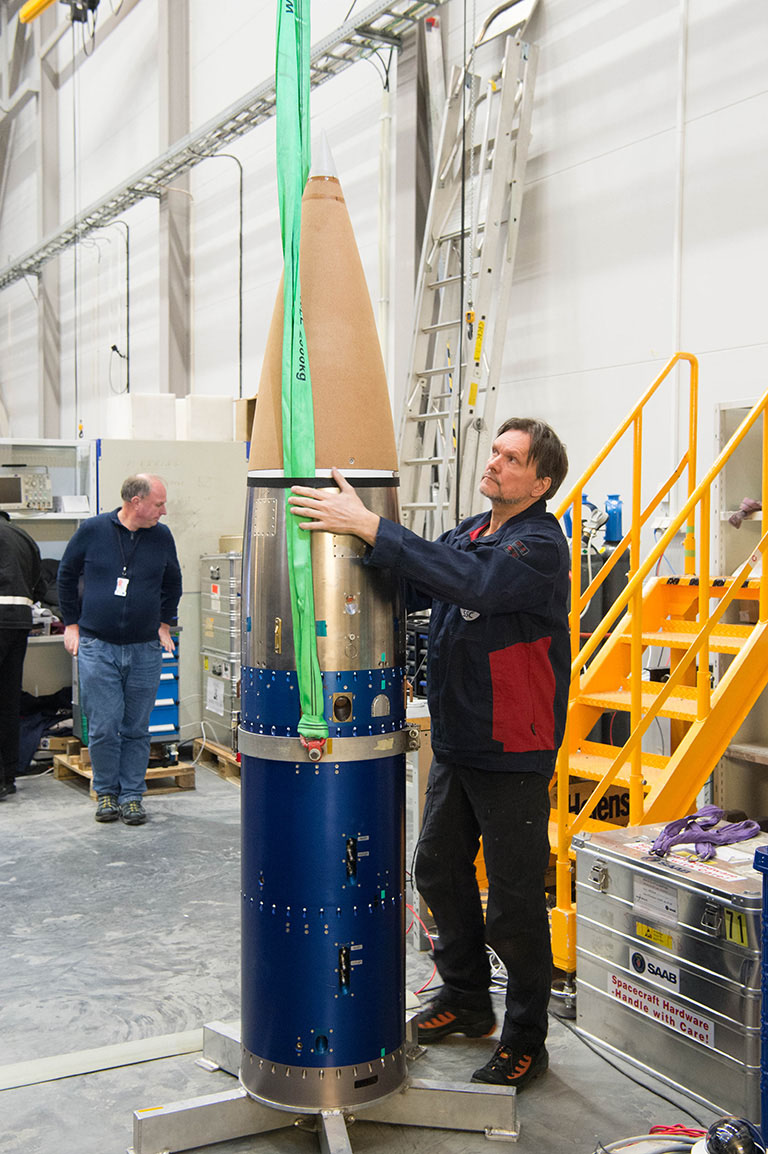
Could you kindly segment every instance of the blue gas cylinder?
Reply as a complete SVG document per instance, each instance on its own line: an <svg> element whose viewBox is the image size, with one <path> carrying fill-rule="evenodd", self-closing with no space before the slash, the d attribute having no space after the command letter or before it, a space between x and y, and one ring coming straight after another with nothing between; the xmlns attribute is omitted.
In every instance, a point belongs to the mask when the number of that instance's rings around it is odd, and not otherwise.
<svg viewBox="0 0 768 1154"><path fill-rule="evenodd" d="M610 543L614 544L620 542L623 536L622 527L622 502L619 494L609 494L605 503L605 511L608 515L608 519L605 525L604 536L605 543Z"/></svg>
<svg viewBox="0 0 768 1154"><path fill-rule="evenodd" d="M572 515L570 507L564 513L562 518L565 529L566 535L570 540L573 534L572 521ZM582 493L582 524L587 518L590 511L595 509L594 504L590 502L586 493Z"/></svg>

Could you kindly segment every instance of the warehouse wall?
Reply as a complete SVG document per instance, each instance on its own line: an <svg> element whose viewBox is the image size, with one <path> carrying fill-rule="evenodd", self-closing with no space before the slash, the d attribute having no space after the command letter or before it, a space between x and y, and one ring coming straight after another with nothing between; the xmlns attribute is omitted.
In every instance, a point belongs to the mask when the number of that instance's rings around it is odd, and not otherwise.
<svg viewBox="0 0 768 1154"><path fill-rule="evenodd" d="M581 470L676 348L685 348L701 358L701 459L712 459L715 402L758 397L768 385L768 314L765 309L768 244L768 97L765 66L768 8L758 0L650 0L642 4L612 0L541 0L530 31L541 52L516 276L499 411L539 412L551 419L569 444L572 465ZM669 465L681 439L668 392L663 406L650 419L649 481ZM447 9L451 55L459 52L461 4ZM626 467L602 478L603 491L629 492Z"/></svg>
<svg viewBox="0 0 768 1154"><path fill-rule="evenodd" d="M574 470L583 466L677 346L699 354L702 366L702 451L711 455L714 403L760 395L768 379L765 269L768 265L768 100L764 68L768 10L762 0L626 0L541 0L529 32L541 48L533 130L499 411L536 412L553 421L569 444ZM159 153L158 0L139 0L116 29L83 58L78 36L67 33L51 55L60 76L60 214L64 221ZM115 225L56 260L61 301L61 436L72 436L81 420L86 437L103 433L112 395L124 389L126 344L125 229ZM207 159L192 172L189 183L192 210L193 393L232 396L238 394L238 168L231 159ZM379 297L378 184L382 94L381 65L366 61L325 85L312 96L313 131L327 131L346 195L375 306ZM190 126L197 127L274 72L274 0L220 0L216 5L190 0ZM243 392L255 393L281 262L274 169L274 123L269 121L228 148L245 169ZM13 436L34 436L41 430L36 282L32 279L0 292L0 395ZM168 388L158 361L160 295L158 205L151 199L130 210L131 387L134 392L161 392ZM35 101L15 119L5 198L0 206L0 262L10 261L38 240ZM400 255L414 245L413 238L395 235L391 326L383 340L392 362L391 388L399 400L409 337L412 267ZM413 133L403 130L413 113L412 64L402 62L394 132L396 206L411 198ZM682 438L674 399L668 395L653 416L649 480L668 466ZM440 12L448 64L463 54L465 7L479 24L495 5L448 0ZM350 0L312 4L313 44L343 22ZM625 460L600 482L605 492L628 489Z"/></svg>

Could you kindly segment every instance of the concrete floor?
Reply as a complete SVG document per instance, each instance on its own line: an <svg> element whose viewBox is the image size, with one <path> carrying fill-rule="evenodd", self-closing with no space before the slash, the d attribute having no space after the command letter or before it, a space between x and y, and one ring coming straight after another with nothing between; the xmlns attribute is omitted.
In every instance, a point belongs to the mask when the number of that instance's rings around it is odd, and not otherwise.
<svg viewBox="0 0 768 1154"><path fill-rule="evenodd" d="M220 1070L210 1072L198 1066L200 1029L206 1022L238 1019L239 1002L239 788L198 767L196 790L148 797L149 822L141 828L96 824L84 784L28 777L19 779L18 792L0 807L0 1154L114 1154L132 1146L133 1111L234 1088L236 1079ZM644 1086L588 1048L563 1021L551 1017L549 1073L518 1095L519 1154L592 1154L596 1146L645 1132L656 1123L708 1126L716 1115L659 1084ZM479 1154L489 1148L484 1135L356 1121L349 1135L355 1154L428 1154ZM413 1077L464 1082L490 1052L489 1042L450 1038L413 1064ZM302 1154L320 1149L316 1134L286 1130L204 1147L211 1154ZM409 987L417 989L430 979L432 961L409 944L407 962ZM151 1045L164 1056L146 1060Z"/></svg>

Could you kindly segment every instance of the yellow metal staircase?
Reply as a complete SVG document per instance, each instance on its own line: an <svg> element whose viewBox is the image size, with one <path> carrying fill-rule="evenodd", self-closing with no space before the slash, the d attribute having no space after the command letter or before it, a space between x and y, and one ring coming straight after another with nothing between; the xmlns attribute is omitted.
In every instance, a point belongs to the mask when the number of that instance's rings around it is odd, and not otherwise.
<svg viewBox="0 0 768 1154"><path fill-rule="evenodd" d="M593 815L612 786L629 790L629 825L669 821L689 813L730 740L768 681L768 576L749 577L765 550L768 533L733 576L713 575L710 559L712 485L755 422L762 420L762 505L768 509L768 393L755 405L701 482L696 482L698 364L694 356L682 352L675 355L556 511L557 517L572 509L573 539L579 551L582 537L582 495L587 484L625 436L633 439L631 526L609 559L582 591L581 564L573 564L571 606L572 672L566 733L558 760L550 834L556 861L556 904L552 911L552 940L555 965L570 974L575 970L576 933L571 842L576 833L615 826ZM643 425L652 397L686 368L689 388L689 445L671 475L642 506ZM586 608L615 565L629 554L629 574L626 587L582 645L581 620ZM650 533L650 519L681 478L687 479L688 498L655 545L642 560L642 542ZM622 747L589 739L602 715L619 711L629 716L629 738ZM656 575L660 560L681 531L685 533L685 573L669 577ZM671 752L668 756L643 751L643 739L659 717L670 719ZM669 680L660 683L643 679L651 652L669 650ZM757 602L757 624L733 624L736 600ZM712 686L711 658L727 654L727 666ZM575 781L582 783L581 796L589 794L574 813L569 807Z"/></svg>

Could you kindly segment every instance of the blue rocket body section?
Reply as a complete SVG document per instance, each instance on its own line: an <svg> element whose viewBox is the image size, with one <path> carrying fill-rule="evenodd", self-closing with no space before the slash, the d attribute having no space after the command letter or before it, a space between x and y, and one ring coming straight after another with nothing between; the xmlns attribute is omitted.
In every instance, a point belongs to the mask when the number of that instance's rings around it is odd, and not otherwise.
<svg viewBox="0 0 768 1154"><path fill-rule="evenodd" d="M405 723L402 705L404 697L403 673L401 669L353 670L323 673L324 713L329 720L329 736L334 737L350 737L400 731ZM254 733L275 736L298 736L297 721L300 710L297 672L257 669L244 667L241 676L241 708L243 728ZM336 696L346 693L355 698L355 715L349 722L333 721L333 701ZM378 718L372 715L376 699L385 696L391 704L400 703L402 708L395 708L386 717Z"/></svg>
<svg viewBox="0 0 768 1154"><path fill-rule="evenodd" d="M402 955L392 965L392 945L403 935L403 791L402 756L335 764L332 759L298 765L246 758L243 773L242 1041L246 1049L275 1064L323 1067L347 1066L386 1056L402 1045L404 982Z"/></svg>

